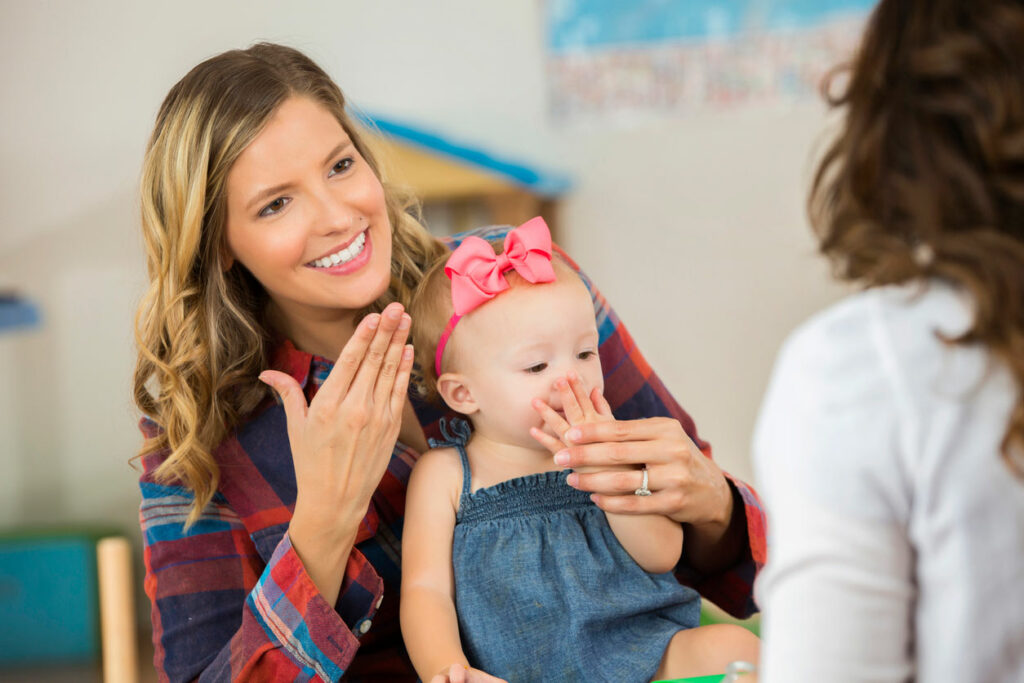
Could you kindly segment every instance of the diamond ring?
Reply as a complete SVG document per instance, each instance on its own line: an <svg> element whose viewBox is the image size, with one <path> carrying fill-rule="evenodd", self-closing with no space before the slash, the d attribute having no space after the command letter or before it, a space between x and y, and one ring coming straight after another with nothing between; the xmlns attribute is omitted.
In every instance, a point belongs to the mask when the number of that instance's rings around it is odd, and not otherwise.
<svg viewBox="0 0 1024 683"><path fill-rule="evenodd" d="M648 469L645 466L642 472L642 480L641 487L634 491L634 495L639 496L650 496L652 493L648 487L649 479Z"/></svg>

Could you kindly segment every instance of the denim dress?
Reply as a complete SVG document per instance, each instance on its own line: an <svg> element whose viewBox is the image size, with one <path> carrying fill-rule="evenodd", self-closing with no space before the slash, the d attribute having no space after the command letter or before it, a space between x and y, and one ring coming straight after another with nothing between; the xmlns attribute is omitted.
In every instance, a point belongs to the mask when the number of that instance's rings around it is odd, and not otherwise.
<svg viewBox="0 0 1024 683"><path fill-rule="evenodd" d="M463 482L453 541L455 601L463 649L472 666L515 683L542 681L606 681L610 683L648 682L652 679L673 634L699 624L700 595L678 583L671 572L657 575L646 572L628 555L611 530L604 513L589 499L589 495L566 484L567 471L526 475L471 492L471 473L465 447L471 431L467 422L453 419L450 431L442 424L446 442L431 441L433 447L456 447L463 466Z"/></svg>

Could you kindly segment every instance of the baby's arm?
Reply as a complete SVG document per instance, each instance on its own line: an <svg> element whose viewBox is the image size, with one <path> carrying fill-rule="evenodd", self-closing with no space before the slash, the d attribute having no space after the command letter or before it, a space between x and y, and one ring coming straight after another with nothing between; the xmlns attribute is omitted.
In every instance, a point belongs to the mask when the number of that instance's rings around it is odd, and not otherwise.
<svg viewBox="0 0 1024 683"><path fill-rule="evenodd" d="M682 525L662 515L634 515L611 513L606 512L606 518L614 534L628 554L647 572L657 574L674 570L681 556L683 536Z"/></svg>
<svg viewBox="0 0 1024 683"><path fill-rule="evenodd" d="M673 570L678 563L682 552L683 530L680 524L662 515L635 515L605 512L606 517L614 534L628 554L648 573L662 573ZM550 428L557 434L563 434L570 426L586 422L614 419L610 408L598 392L594 392L595 401L591 401L590 396L575 373L571 373L567 378L556 382L566 420L539 399L534 405ZM618 469L623 480L622 489L639 488L641 479L638 470L628 466L601 470ZM565 447L562 441L536 428L530 433L554 454ZM577 472L599 471L594 468L577 468Z"/></svg>
<svg viewBox="0 0 1024 683"><path fill-rule="evenodd" d="M678 563L682 553L683 530L680 524L662 515L636 515L605 512L609 525L619 542L636 563L648 572L656 574L672 571ZM640 482L639 471L631 467L616 468L624 473L623 487L631 486L633 481ZM584 473L598 471L597 468L577 468L573 471ZM601 468L604 472L610 468Z"/></svg>
<svg viewBox="0 0 1024 683"><path fill-rule="evenodd" d="M461 470L457 452L452 449L431 450L421 457L414 468L408 486L402 542L403 546L400 615L402 633L411 659L421 679L428 681L454 663L468 664L461 645L454 601L454 582L452 562L452 548Z"/></svg>

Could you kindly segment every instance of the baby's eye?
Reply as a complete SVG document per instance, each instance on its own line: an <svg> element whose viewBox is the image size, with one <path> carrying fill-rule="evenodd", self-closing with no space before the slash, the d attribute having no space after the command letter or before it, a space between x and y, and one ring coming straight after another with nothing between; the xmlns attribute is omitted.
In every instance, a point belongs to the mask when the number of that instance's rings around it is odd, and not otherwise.
<svg viewBox="0 0 1024 683"><path fill-rule="evenodd" d="M582 352L577 355L580 360L587 360L596 356L596 352L592 350L588 350Z"/></svg>
<svg viewBox="0 0 1024 683"><path fill-rule="evenodd" d="M260 211L258 215L262 217L273 215L281 211L290 200L285 197L279 197L271 202Z"/></svg>
<svg viewBox="0 0 1024 683"><path fill-rule="evenodd" d="M335 174L342 173L350 168L354 164L354 160L350 157L346 157L338 161L332 168L332 175Z"/></svg>
<svg viewBox="0 0 1024 683"><path fill-rule="evenodd" d="M544 371L547 367L547 363L540 363L529 367L526 370L527 372L533 374L538 374Z"/></svg>

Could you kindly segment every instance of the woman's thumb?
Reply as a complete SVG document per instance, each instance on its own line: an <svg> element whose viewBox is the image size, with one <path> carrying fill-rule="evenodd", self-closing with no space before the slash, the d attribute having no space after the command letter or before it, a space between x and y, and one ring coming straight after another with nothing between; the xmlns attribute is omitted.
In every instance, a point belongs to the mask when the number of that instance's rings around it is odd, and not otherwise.
<svg viewBox="0 0 1024 683"><path fill-rule="evenodd" d="M272 388L277 394L283 406L289 428L298 426L305 417L308 407L302 389L294 378L283 372L272 370L265 370L257 378Z"/></svg>

